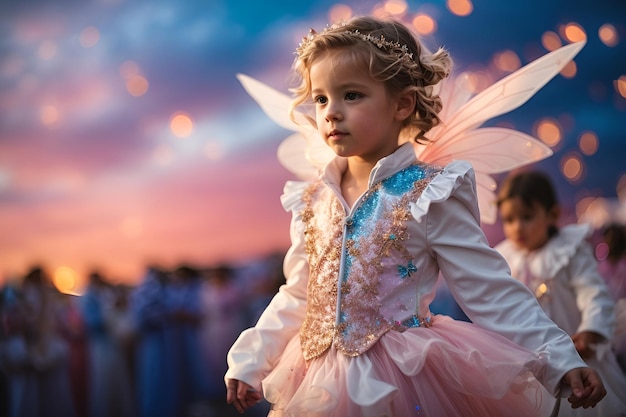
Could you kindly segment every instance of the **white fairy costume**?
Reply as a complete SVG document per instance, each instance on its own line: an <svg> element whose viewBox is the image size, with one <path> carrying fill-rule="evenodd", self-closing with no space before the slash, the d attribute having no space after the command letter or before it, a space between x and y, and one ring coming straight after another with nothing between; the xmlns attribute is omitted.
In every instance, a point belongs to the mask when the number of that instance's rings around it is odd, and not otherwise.
<svg viewBox="0 0 626 417"><path fill-rule="evenodd" d="M566 46L530 64L474 97L442 87L442 124L428 133L434 143L424 147L405 143L392 154L380 160L370 173L369 188L350 208L340 193L340 179L346 167L345 159L333 156L314 130L307 128L304 115L295 114L302 124L295 125L286 117L290 99L254 79L239 75L241 82L271 118L282 126L298 131L282 143L278 156L282 163L305 181L287 183L282 198L283 207L292 213L290 234L292 243L284 261L285 282L253 328L244 331L229 351L226 379L239 379L258 389L273 406L271 416L431 416L534 416L541 405L552 407L552 395L570 395L559 386L565 372L584 365L567 334L553 324L521 283L511 279L505 260L488 243L480 227L480 220L495 219L495 209L490 202L495 185L490 175L551 155L550 150L535 139L514 130L498 128L475 129L486 120L521 105L559 71L581 49L583 43ZM429 312L440 272L456 300L473 323L463 322ZM542 399L538 380L551 392ZM497 157L484 158L486 148Z"/></svg>
<svg viewBox="0 0 626 417"><path fill-rule="evenodd" d="M511 240L505 240L495 247L504 256L511 268L512 276L527 286L535 295L547 315L571 336L584 331L594 332L606 337L606 342L596 346L596 356L586 360L587 364L599 372L607 390L607 396L593 409L572 409L562 406L561 416L596 416L601 417L626 416L626 377L622 372L611 349L610 341L613 335L615 324L614 302L603 279L599 274L592 248L587 239L592 231L588 225L572 225L564 227L542 247L531 252L518 248Z"/></svg>

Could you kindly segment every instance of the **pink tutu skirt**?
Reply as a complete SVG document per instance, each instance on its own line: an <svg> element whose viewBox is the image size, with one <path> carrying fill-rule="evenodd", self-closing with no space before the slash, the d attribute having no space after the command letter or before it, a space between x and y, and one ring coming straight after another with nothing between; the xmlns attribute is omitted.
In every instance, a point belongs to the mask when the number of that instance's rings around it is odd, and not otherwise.
<svg viewBox="0 0 626 417"><path fill-rule="evenodd" d="M306 363L301 353L299 337L293 337L275 368L262 382L265 397L272 405L271 417L411 417L481 417L494 416L521 417L538 416L543 402L554 403L554 398L543 398L547 393L533 376L534 371L539 372L547 359L525 349L498 335L467 322L457 321L445 316L436 316L430 328L412 328L404 332L388 331L370 350L356 357L345 356L332 346L322 355Z"/></svg>

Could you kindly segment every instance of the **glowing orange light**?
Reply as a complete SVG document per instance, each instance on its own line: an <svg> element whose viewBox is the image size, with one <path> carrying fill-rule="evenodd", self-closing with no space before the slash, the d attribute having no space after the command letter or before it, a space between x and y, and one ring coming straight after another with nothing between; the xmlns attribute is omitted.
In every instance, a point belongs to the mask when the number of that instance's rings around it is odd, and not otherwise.
<svg viewBox="0 0 626 417"><path fill-rule="evenodd" d="M126 88L129 93L134 96L141 96L145 94L148 90L149 86L147 79L140 75L136 75L129 78L126 82Z"/></svg>
<svg viewBox="0 0 626 417"><path fill-rule="evenodd" d="M606 45L610 47L616 46L619 42L619 35L616 29L613 25L609 24L605 24L600 27L598 31L598 35L601 41Z"/></svg>
<svg viewBox="0 0 626 417"><path fill-rule="evenodd" d="M496 55L493 60L495 66L500 70L506 72L513 72L521 67L521 62L519 58L515 52L508 50L503 52Z"/></svg>
<svg viewBox="0 0 626 417"><path fill-rule="evenodd" d="M353 14L352 8L347 5L343 4L337 4L332 6L329 12L329 21L333 23L337 23L338 22L347 20L351 18Z"/></svg>
<svg viewBox="0 0 626 417"><path fill-rule="evenodd" d="M377 4L372 10L371 14L375 17L379 18L383 18L387 16L388 14L385 9L384 6L385 5Z"/></svg>
<svg viewBox="0 0 626 417"><path fill-rule="evenodd" d="M559 125L555 120L549 119L543 119L536 124L535 128L536 136L549 146L553 147L559 143L561 139L561 129Z"/></svg>
<svg viewBox="0 0 626 417"><path fill-rule="evenodd" d="M546 31L542 36L542 45L549 51L553 51L557 49L563 45L559 36L559 35L551 31Z"/></svg>
<svg viewBox="0 0 626 417"><path fill-rule="evenodd" d="M563 29L563 37L571 42L577 42L582 41L587 39L586 33L582 27L577 23L572 22L567 24Z"/></svg>
<svg viewBox="0 0 626 417"><path fill-rule="evenodd" d="M622 97L626 98L626 75L622 75L619 79L614 82L614 86L616 90Z"/></svg>
<svg viewBox="0 0 626 417"><path fill-rule="evenodd" d="M460 16L466 16L472 13L473 9L473 5L471 0L447 0L446 5L449 10L454 14Z"/></svg>
<svg viewBox="0 0 626 417"><path fill-rule="evenodd" d="M436 23L434 19L428 15L424 14L417 14L412 20L412 24L415 29L419 34L423 35L427 35L431 34L435 32L437 27Z"/></svg>
<svg viewBox="0 0 626 417"><path fill-rule="evenodd" d="M86 28L80 33L79 39L80 45L86 48L95 46L98 42L100 38L100 34L99 30L95 27L91 26Z"/></svg>
<svg viewBox="0 0 626 417"><path fill-rule="evenodd" d="M599 143L598 138L595 133L588 131L582 134L579 139L579 147L582 153L586 155L592 155L596 153L598 149Z"/></svg>
<svg viewBox="0 0 626 417"><path fill-rule="evenodd" d="M180 138L184 138L189 136L193 130L193 123L190 117L183 113L177 113L173 115L170 121L170 129L172 133L176 136Z"/></svg>
<svg viewBox="0 0 626 417"><path fill-rule="evenodd" d="M563 68L560 73L563 77L570 79L574 77L576 77L575 76L577 72L577 66L575 62L573 61L569 61Z"/></svg>
<svg viewBox="0 0 626 417"><path fill-rule="evenodd" d="M73 290L75 290L78 279L78 275L72 268L65 266L61 266L54 271L53 278L53 282L59 291L63 293L73 293Z"/></svg>
<svg viewBox="0 0 626 417"><path fill-rule="evenodd" d="M576 182L582 178L583 170L583 164L580 158L576 155L570 155L563 158L561 162L561 170L563 174L566 178L572 182Z"/></svg>
<svg viewBox="0 0 626 417"><path fill-rule="evenodd" d="M43 60L49 60L55 57L57 53L57 46L55 42L51 41L45 41L40 44L38 51L38 56Z"/></svg>
<svg viewBox="0 0 626 417"><path fill-rule="evenodd" d="M388 13L392 15L396 15L396 16L404 14L408 8L406 1L402 0L387 0L384 4L384 10Z"/></svg>

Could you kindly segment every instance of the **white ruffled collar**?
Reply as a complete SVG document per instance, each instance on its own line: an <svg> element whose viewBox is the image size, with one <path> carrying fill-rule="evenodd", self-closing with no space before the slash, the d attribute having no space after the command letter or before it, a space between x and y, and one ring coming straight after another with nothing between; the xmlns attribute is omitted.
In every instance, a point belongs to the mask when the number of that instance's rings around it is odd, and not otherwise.
<svg viewBox="0 0 626 417"><path fill-rule="evenodd" d="M498 245L497 249L501 251L509 261L512 267L521 268L524 261L528 262L528 266L530 271L533 276L540 277L545 280L553 278L575 255L580 247L585 243L587 238L591 232L590 226L585 224L571 224L560 228L558 233L553 237L542 247L534 251L530 252L516 248L512 241L507 240Z"/></svg>
<svg viewBox="0 0 626 417"><path fill-rule="evenodd" d="M409 166L416 161L416 155L412 144L407 142L399 147L391 154L379 160L370 172L369 183L370 187L394 174L400 170ZM337 156L330 161L322 170L321 177L326 183L334 185L338 188L343 174L347 166L347 158Z"/></svg>

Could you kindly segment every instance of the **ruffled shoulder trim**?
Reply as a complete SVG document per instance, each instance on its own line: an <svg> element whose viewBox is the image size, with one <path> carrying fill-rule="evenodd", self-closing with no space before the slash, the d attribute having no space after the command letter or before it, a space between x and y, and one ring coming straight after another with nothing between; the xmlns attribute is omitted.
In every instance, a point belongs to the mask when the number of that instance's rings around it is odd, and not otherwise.
<svg viewBox="0 0 626 417"><path fill-rule="evenodd" d="M473 168L469 162L461 160L457 160L450 163L443 168L440 173L433 178L424 190L418 200L411 205L411 212L414 218L419 222L428 211L432 203L439 203L445 201L457 193L457 190L466 189L469 193L461 197L471 210L476 219L480 218L476 198L476 193L475 176Z"/></svg>
<svg viewBox="0 0 626 417"><path fill-rule="evenodd" d="M304 208L304 203L302 197L303 192L312 184L310 181L287 181L284 187L283 192L280 198L281 199L281 203L285 211L296 211Z"/></svg>
<svg viewBox="0 0 626 417"><path fill-rule="evenodd" d="M574 257L582 245L586 244L586 240L589 236L591 232L591 227L586 224L572 224L560 228L558 234L551 239L543 249L541 249L542 255L538 257L541 263L538 267L545 276L552 277Z"/></svg>

